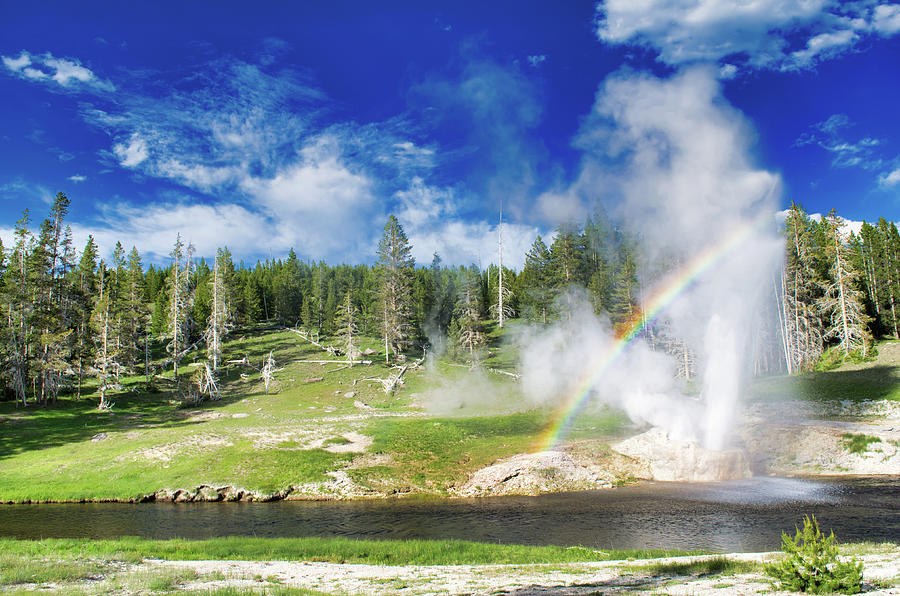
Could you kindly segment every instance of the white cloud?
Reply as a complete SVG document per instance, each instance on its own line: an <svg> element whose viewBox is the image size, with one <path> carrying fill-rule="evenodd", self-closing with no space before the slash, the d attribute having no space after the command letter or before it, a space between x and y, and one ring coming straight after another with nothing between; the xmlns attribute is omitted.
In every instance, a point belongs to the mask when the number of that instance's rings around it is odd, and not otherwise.
<svg viewBox="0 0 900 596"><path fill-rule="evenodd" d="M68 180L72 181L74 183L78 183L87 180L87 177L83 175L73 175L68 177Z"/></svg>
<svg viewBox="0 0 900 596"><path fill-rule="evenodd" d="M84 83L86 83L95 78L92 72L75 61L55 58L48 53L44 57L44 64L49 67L55 69L55 72L51 78L64 87L68 85L73 79Z"/></svg>
<svg viewBox="0 0 900 596"><path fill-rule="evenodd" d="M754 136L748 121L723 98L714 67L692 67L669 79L664 79L622 71L608 78L599 90L593 112L584 124L577 144L586 153L579 179L567 192L580 198L586 208L598 195L604 197L616 215L639 227L648 247L662 255L690 254L709 243L711 229L722 230L765 212L772 212L782 185L779 176L754 166L751 159Z"/></svg>
<svg viewBox="0 0 900 596"><path fill-rule="evenodd" d="M475 264L483 267L498 262L498 232L497 225L481 221L463 221L459 219L450 219L433 222L430 226L418 229L411 226L408 232L413 254L418 264L426 265L431 262L434 252L438 253L445 264L455 264L462 265ZM540 232L538 228L526 225L504 223L502 228L503 240L503 266L521 271L524 264L525 255Z"/></svg>
<svg viewBox="0 0 900 596"><path fill-rule="evenodd" d="M722 79L732 79L737 75L738 71L738 67L733 64L725 64L720 67L719 73L719 77Z"/></svg>
<svg viewBox="0 0 900 596"><path fill-rule="evenodd" d="M900 5L896 4L884 4L876 7L874 11L873 28L879 33L887 37L900 32Z"/></svg>
<svg viewBox="0 0 900 596"><path fill-rule="evenodd" d="M100 90L110 91L115 88L110 82L100 79L89 69L81 65L80 60L73 58L57 58L48 52L41 55L35 55L23 50L18 58L3 56L2 61L9 70L28 79L47 82L54 81L65 89L87 86Z"/></svg>
<svg viewBox="0 0 900 596"><path fill-rule="evenodd" d="M434 149L418 146L414 143L410 141L403 141L392 144L393 153L390 157L402 167L422 168L426 169L434 167L435 157L435 153ZM387 158L381 158L387 161Z"/></svg>
<svg viewBox="0 0 900 596"><path fill-rule="evenodd" d="M137 134L139 133L133 133L127 142L117 143L112 148L114 153L119 158L121 166L132 168L144 162L149 156L146 141Z"/></svg>
<svg viewBox="0 0 900 596"><path fill-rule="evenodd" d="M454 209L454 191L449 188L438 188L426 185L421 178L417 177L412 180L409 188L397 191L393 197L399 201L400 208L397 212L397 216L403 225L414 229L448 216L453 215Z"/></svg>
<svg viewBox="0 0 900 596"><path fill-rule="evenodd" d="M18 58L12 58L4 56L2 58L4 65L9 69L16 72L20 71L31 64L31 56L23 50Z"/></svg>
<svg viewBox="0 0 900 596"><path fill-rule="evenodd" d="M357 251L369 248L369 240L377 229L372 218L382 217L383 211L373 195L373 182L366 174L352 170L342 161L338 139L326 136L314 139L301 150L299 161L284 168L271 178L245 177L240 184L242 190L253 199L256 207L276 222L281 236L293 239L293 246L304 255L345 258L349 255L365 261L369 255L359 255Z"/></svg>
<svg viewBox="0 0 900 596"><path fill-rule="evenodd" d="M530 55L526 58L528 62L531 67L537 67L547 60L547 56L542 54L540 55Z"/></svg>
<svg viewBox="0 0 900 596"><path fill-rule="evenodd" d="M271 250L281 256L291 246L289 238L282 237L269 221L260 215L238 205L231 204L213 205L169 202L146 205L134 205L122 202L104 206L100 221L89 225L81 224L73 225L74 240L79 246L83 246L89 234L93 235L103 255L109 256L116 242L120 241L127 247L136 246L147 262L166 262L174 244L176 236L180 232L185 241L194 243L199 257L215 255L216 248L226 245L236 254L264 254Z"/></svg>
<svg viewBox="0 0 900 596"><path fill-rule="evenodd" d="M900 167L890 172L882 174L879 178L879 184L883 187L892 187L900 183Z"/></svg>
<svg viewBox="0 0 900 596"><path fill-rule="evenodd" d="M460 182L459 188L431 185L428 179L447 153L418 139L417 128L400 118L365 124L337 122L317 129L323 94L287 72L268 73L264 68L225 57L192 72L190 90L154 98L123 90L112 108L82 105L82 117L114 138L106 157L143 175L169 180L209 196L203 201L191 197L148 204L147 214L125 205L109 211L107 237L135 238L139 248L162 256L178 231L196 242L200 254L226 242L236 255L261 256L269 249L281 255L292 246L303 258L370 262L386 215L394 210L414 242L416 254L429 262L436 249L448 264L474 263L483 248L485 263L493 258L489 249L496 241L496 227L485 224L483 213L496 207ZM470 63L458 81L434 85L430 97L440 96L439 109L472 118L465 126L475 130L470 146L482 148L489 157L484 166L507 201L526 204L532 155L524 129L539 123L540 107L526 78L517 71L478 61ZM521 260L537 233L536 227L509 225L509 265ZM227 231L243 219L250 225L249 233ZM179 221L195 222L203 232L189 233ZM166 223L164 213L171 213L174 223Z"/></svg>
<svg viewBox="0 0 900 596"><path fill-rule="evenodd" d="M186 163L175 157L154 164L151 169L155 175L172 179L180 182L189 187L205 191L211 191L227 183L240 179L243 175L243 171L237 166L210 166L200 163ZM145 144L141 141L142 145L138 149L137 159L141 161L147 157ZM144 149L143 158L139 152ZM129 166L123 160L122 165Z"/></svg>
<svg viewBox="0 0 900 596"><path fill-rule="evenodd" d="M860 167L868 170L877 169L882 166L883 161L876 153L876 148L882 143L879 139L867 136L854 141L848 140L845 134L845 129L851 128L852 124L845 114L834 114L824 121L811 125L809 131L801 135L795 142L794 146L816 145L832 154L832 167Z"/></svg>
<svg viewBox="0 0 900 596"><path fill-rule="evenodd" d="M22 70L22 74L27 78L36 80L45 79L49 78L49 75L39 70L29 67L27 67Z"/></svg>
<svg viewBox="0 0 900 596"><path fill-rule="evenodd" d="M738 61L757 68L794 69L812 67L816 60L834 56L852 47L864 34L874 30L886 37L900 31L900 9L895 5L883 5L871 10L871 3L863 2L850 3L833 0L801 0L790 2L779 0L756 0L749 2L735 2L727 0L605 0L597 5L597 37L606 43L644 45L657 49L659 61L673 65L701 61L717 61L728 58L731 63ZM802 46L796 47L798 37Z"/></svg>
<svg viewBox="0 0 900 596"><path fill-rule="evenodd" d="M844 218L838 215L838 219L842 222L844 226L842 230L844 236L849 236L851 232L858 235L860 232L863 222ZM791 210L783 210L776 212L776 220L779 224L783 224ZM811 221L818 223L822 221L824 217L822 213L817 212L808 214L807 215Z"/></svg>
<svg viewBox="0 0 900 596"><path fill-rule="evenodd" d="M805 49L793 52L789 58L786 67L804 68L814 64L817 58L827 57L839 52L859 39L858 35L851 29L819 34L809 39Z"/></svg>

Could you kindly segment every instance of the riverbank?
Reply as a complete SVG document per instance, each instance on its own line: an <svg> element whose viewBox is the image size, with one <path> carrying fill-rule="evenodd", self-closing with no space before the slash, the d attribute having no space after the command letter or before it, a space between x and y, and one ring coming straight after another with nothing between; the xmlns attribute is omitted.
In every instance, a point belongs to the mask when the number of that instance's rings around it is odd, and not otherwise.
<svg viewBox="0 0 900 596"><path fill-rule="evenodd" d="M75 594L121 594L139 592L168 592L218 594L351 594L374 593L403 594L577 594L604 593L727 594L772 591L770 582L763 572L763 563L781 555L777 553L751 553L720 555L657 556L648 559L646 552L614 552L577 548L504 546L452 541L380 542L308 539L293 540L223 539L207 541L143 541L133 539L117 541L96 541L80 544L75 541L0 541L0 589L12 593L42 590ZM854 556L863 562L867 594L900 594L900 546L893 544L853 544L841 546L842 555Z"/></svg>

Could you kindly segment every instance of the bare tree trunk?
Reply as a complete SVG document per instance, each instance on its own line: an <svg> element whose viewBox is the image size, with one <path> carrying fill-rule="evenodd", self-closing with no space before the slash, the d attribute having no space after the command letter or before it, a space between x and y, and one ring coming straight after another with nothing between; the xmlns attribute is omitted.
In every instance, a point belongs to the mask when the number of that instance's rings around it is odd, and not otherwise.
<svg viewBox="0 0 900 596"><path fill-rule="evenodd" d="M504 320L504 312L503 297L504 291L503 284L502 243L502 203L501 201L500 210L500 214L498 226L498 267L499 271L498 286L498 325L501 330L503 328Z"/></svg>
<svg viewBox="0 0 900 596"><path fill-rule="evenodd" d="M841 312L841 320L843 331L842 343L845 350L845 354L849 356L850 352L850 343L849 326L847 318L847 313L843 275L843 266L840 251L840 241L836 234L836 252L835 256L836 262L836 267L840 306Z"/></svg>

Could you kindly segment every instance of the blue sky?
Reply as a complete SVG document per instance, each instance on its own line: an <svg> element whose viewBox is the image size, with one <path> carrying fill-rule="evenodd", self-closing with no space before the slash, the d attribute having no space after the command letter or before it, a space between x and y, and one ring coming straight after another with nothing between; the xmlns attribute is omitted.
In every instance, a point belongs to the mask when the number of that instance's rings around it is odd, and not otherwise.
<svg viewBox="0 0 900 596"><path fill-rule="evenodd" d="M900 5L887 2L661 0L586 2L347 2L25 3L2 0L0 31L0 208L3 239L26 206L37 224L58 190L72 199L69 221L81 246L90 231L108 253L116 239L139 248L148 262L163 261L179 231L205 256L226 243L239 260L284 256L292 246L303 259L370 263L387 214L397 213L422 264L437 251L447 263L495 261L497 213L503 201L506 262L518 267L533 239L567 220L582 221L598 202L616 216L641 217L629 196L651 197L640 208L686 207L702 217L709 193L758 193L761 207L785 208L793 199L815 213L835 208L848 220L900 219L900 76Z"/></svg>

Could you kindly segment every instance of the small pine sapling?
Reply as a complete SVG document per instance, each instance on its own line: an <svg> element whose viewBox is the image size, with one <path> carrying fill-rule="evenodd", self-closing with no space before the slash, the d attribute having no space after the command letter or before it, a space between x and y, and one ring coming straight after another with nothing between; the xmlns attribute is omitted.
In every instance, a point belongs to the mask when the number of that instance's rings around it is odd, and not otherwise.
<svg viewBox="0 0 900 596"><path fill-rule="evenodd" d="M853 594L861 592L862 572L862 564L854 559L847 561L840 561L835 537L832 531L827 537L821 532L816 517L805 516L803 530L797 529L794 538L782 531L782 549L785 555L780 561L766 566L766 573L779 582L782 589L798 592L817 594L838 592L846 594Z"/></svg>

